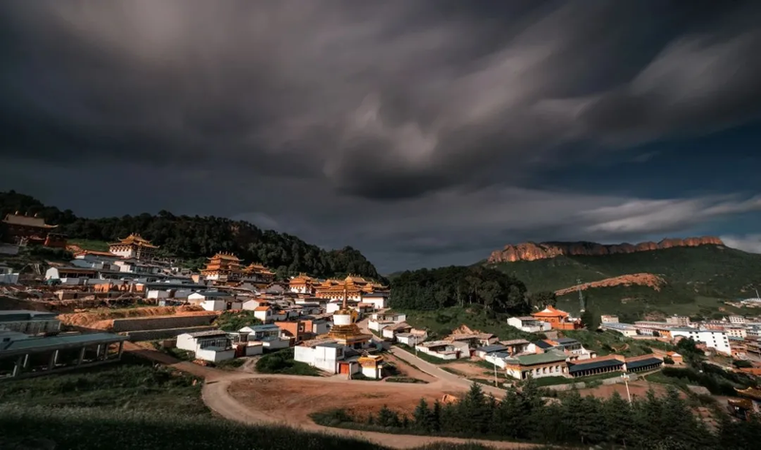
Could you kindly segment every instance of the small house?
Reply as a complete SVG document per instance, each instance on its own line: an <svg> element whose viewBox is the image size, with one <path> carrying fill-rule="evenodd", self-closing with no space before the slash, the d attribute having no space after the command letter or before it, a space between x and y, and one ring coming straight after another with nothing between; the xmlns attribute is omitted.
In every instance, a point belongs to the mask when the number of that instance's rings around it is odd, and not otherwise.
<svg viewBox="0 0 761 450"><path fill-rule="evenodd" d="M400 343L408 346L413 347L420 343L424 342L428 337L427 332L424 330L413 329L408 332L404 333L398 333L395 335L396 341Z"/></svg>
<svg viewBox="0 0 761 450"><path fill-rule="evenodd" d="M205 331L181 334L177 336L177 348L195 353L195 358L198 359L215 363L235 358L235 350L233 349L231 339L225 331L219 330L213 330L211 331Z"/></svg>
<svg viewBox="0 0 761 450"><path fill-rule="evenodd" d="M274 350L290 347L291 339L288 337L283 337L281 329L276 324L265 324L241 328L239 332L249 332L248 341L251 342L261 342L265 350Z"/></svg>
<svg viewBox="0 0 761 450"><path fill-rule="evenodd" d="M512 326L525 332L530 332L535 333L548 331L552 328L550 324L546 322L541 321L533 317L529 316L524 316L522 317L512 317L507 319L508 325Z"/></svg>
<svg viewBox="0 0 761 450"><path fill-rule="evenodd" d="M475 351L475 356L480 357L478 358L484 359L488 354L501 352L505 352L509 349L505 346L500 344L492 344L487 346L477 348Z"/></svg>
<svg viewBox="0 0 761 450"><path fill-rule="evenodd" d="M431 356L446 360L453 360L470 357L470 349L467 342L453 341L433 341L429 342L425 342L416 345L416 349L421 352Z"/></svg>

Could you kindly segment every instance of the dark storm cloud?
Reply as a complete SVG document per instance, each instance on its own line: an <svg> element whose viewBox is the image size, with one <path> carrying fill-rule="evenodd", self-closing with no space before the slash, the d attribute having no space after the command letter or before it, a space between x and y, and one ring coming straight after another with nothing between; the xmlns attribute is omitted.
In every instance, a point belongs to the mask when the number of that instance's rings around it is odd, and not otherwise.
<svg viewBox="0 0 761 450"><path fill-rule="evenodd" d="M612 239L688 230L695 223L756 208L745 196L653 199L521 189L537 167L561 166L623 151L635 144L680 135L700 135L751 120L759 114L761 68L758 2L664 1L613 2L511 1L270 1L16 1L0 2L0 158L0 184L70 202L93 190L81 186L59 189L60 181L82 173L87 181L107 185L109 163L127 167L109 188L116 195L132 194L129 205L237 215L331 246L351 244L385 258L436 264L443 254L466 258L509 241L587 238ZM82 201L83 213L97 215L107 207ZM46 178L34 168L46 163Z"/></svg>

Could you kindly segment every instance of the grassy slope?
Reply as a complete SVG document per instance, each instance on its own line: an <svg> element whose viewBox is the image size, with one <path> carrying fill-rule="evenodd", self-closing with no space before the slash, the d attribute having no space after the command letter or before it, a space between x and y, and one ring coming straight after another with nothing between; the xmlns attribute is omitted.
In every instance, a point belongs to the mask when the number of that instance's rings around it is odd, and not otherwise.
<svg viewBox="0 0 761 450"><path fill-rule="evenodd" d="M470 310L457 307L452 307L436 311L409 311L395 310L395 311L407 313L407 323L414 327L428 329L431 339L445 337L454 329L464 325L472 329L497 335L502 340L523 338L531 340L537 339L537 335L523 332L507 324L506 317L490 318L484 315Z"/></svg>
<svg viewBox="0 0 761 450"><path fill-rule="evenodd" d="M230 450L247 449L275 450L280 449L341 449L348 448L382 450L380 446L361 441L301 432L289 428L244 426L212 416L200 399L201 382L194 383L192 378L136 361L127 361L121 364L72 373L0 383L0 448L14 448L22 439L39 438L52 440L59 448L73 450L119 450L167 448Z"/></svg>
<svg viewBox="0 0 761 450"><path fill-rule="evenodd" d="M83 239L69 239L66 244L72 245L76 245L84 250L97 251L101 251L105 252L109 251L109 246L107 242L103 241Z"/></svg>
<svg viewBox="0 0 761 450"><path fill-rule="evenodd" d="M694 248L676 248L656 251L604 256L567 256L544 260L496 264L497 268L514 275L526 283L531 291L555 290L575 285L577 277L585 283L621 275L644 272L662 276L669 284L660 292L641 286L600 288L584 291L593 306L600 312L641 314L645 312L660 311L669 314L673 313L696 314L702 312L717 311L721 304L716 299L728 300L753 296L753 286L761 286L761 256L719 246L703 246ZM562 297L559 304L571 312L578 312L578 296L574 293Z"/></svg>

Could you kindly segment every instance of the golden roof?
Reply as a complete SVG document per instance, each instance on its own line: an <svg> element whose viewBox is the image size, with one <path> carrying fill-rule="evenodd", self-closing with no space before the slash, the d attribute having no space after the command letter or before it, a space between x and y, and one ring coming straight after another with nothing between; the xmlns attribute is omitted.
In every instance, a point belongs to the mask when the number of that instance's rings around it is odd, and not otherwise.
<svg viewBox="0 0 761 450"><path fill-rule="evenodd" d="M158 248L158 246L151 244L151 242L141 237L140 234L135 233L131 233L127 238L120 239L120 242L114 243L109 244L109 246L122 245L134 245L139 247L152 248Z"/></svg>
<svg viewBox="0 0 761 450"><path fill-rule="evenodd" d="M255 272L265 274L269 274L274 275L273 271L272 273L268 268L259 263L251 263L243 270L246 272Z"/></svg>
<svg viewBox="0 0 761 450"><path fill-rule="evenodd" d="M238 257L231 253L227 252L218 252L212 257L206 259L212 260L217 259L230 261L239 262L240 260Z"/></svg>

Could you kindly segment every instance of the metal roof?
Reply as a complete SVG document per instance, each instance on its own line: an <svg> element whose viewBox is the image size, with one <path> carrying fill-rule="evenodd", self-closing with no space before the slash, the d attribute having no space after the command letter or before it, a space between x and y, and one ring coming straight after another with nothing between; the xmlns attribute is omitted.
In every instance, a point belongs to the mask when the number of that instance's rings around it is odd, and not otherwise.
<svg viewBox="0 0 761 450"><path fill-rule="evenodd" d="M490 345L482 347L476 349L476 351L479 351L489 353L497 352L502 350L506 350L507 348L506 346L497 344L492 344L494 345Z"/></svg>
<svg viewBox="0 0 761 450"><path fill-rule="evenodd" d="M118 342L127 340L127 337L109 333L92 333L88 334L62 335L51 337L31 338L9 342L5 347L0 350L0 354L42 351L67 348L68 347L79 347L83 345Z"/></svg>
<svg viewBox="0 0 761 450"><path fill-rule="evenodd" d="M48 320L55 319L58 315L55 313L27 310L2 310L0 313L0 322L20 321L31 320Z"/></svg>
<svg viewBox="0 0 761 450"><path fill-rule="evenodd" d="M626 363L627 369L628 370L634 369L650 365L657 364L662 364L663 362L661 359L652 357L654 358L648 358L646 359L629 362Z"/></svg>
<svg viewBox="0 0 761 450"><path fill-rule="evenodd" d="M554 347L552 346L554 345L550 344L543 340L540 340L533 343L538 347L542 349L546 349Z"/></svg>
<svg viewBox="0 0 761 450"><path fill-rule="evenodd" d="M203 337L227 335L227 332L220 330L209 330L207 331L203 331L188 333L187 334L193 337Z"/></svg>
<svg viewBox="0 0 761 450"><path fill-rule="evenodd" d="M513 359L517 360L521 365L531 365L548 363L564 361L566 360L566 355L552 352L545 353L532 355L518 356Z"/></svg>
<svg viewBox="0 0 761 450"><path fill-rule="evenodd" d="M579 343L579 341L575 339L569 338L558 338L556 341L559 343L564 345L575 344Z"/></svg>
<svg viewBox="0 0 761 450"><path fill-rule="evenodd" d="M595 369L602 368L615 367L619 367L623 366L623 362L619 360L611 358L606 360L598 361L594 361L586 363L585 362L581 362L573 364L569 364L569 373L573 374L579 372Z"/></svg>

